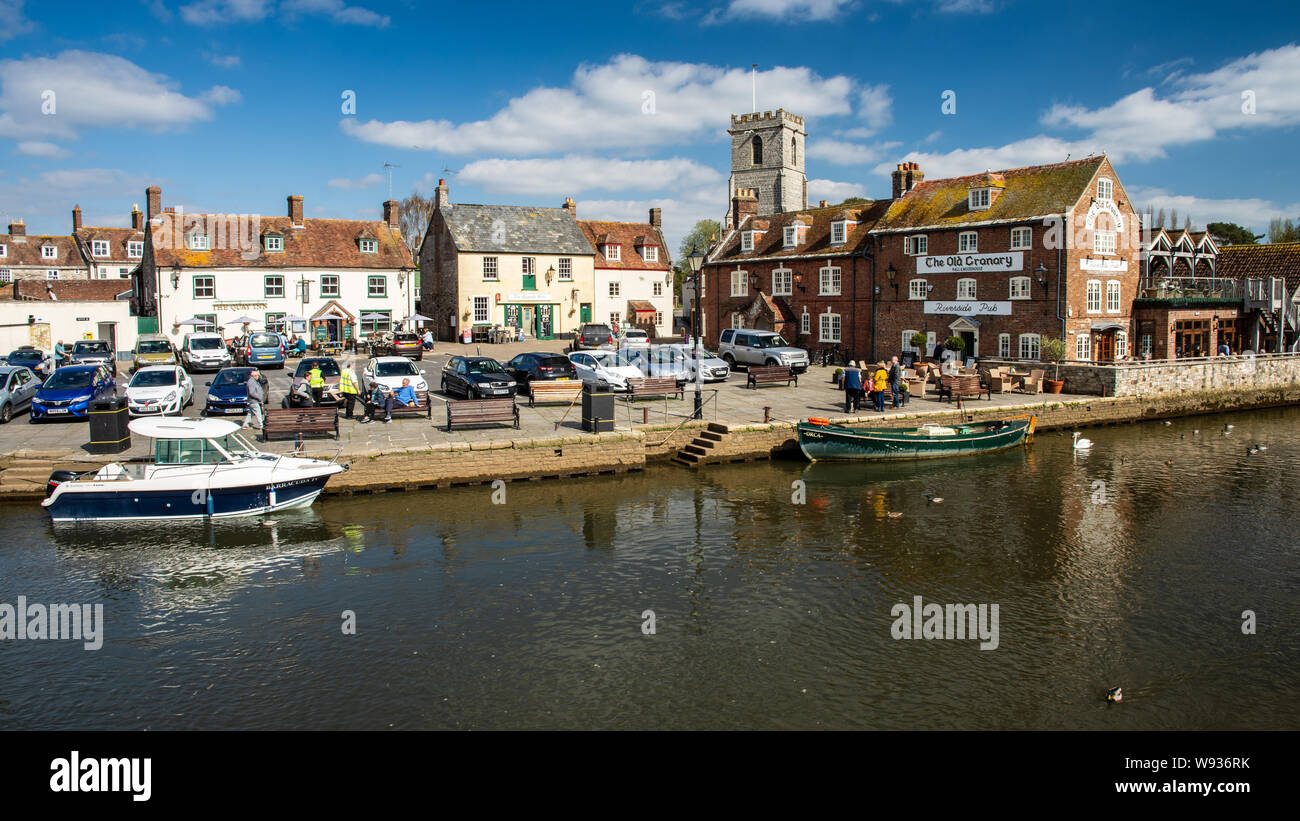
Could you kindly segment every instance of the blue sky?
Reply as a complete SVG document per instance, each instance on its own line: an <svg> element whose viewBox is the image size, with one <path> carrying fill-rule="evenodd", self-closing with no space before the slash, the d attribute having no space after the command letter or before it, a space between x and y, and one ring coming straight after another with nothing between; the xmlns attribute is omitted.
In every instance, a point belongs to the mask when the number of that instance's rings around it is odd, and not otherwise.
<svg viewBox="0 0 1300 821"><path fill-rule="evenodd" d="M161 185L165 204L194 210L281 215L287 193L304 195L308 216L378 218L387 192L383 163L390 162L396 198L448 177L453 201L556 205L573 195L583 218L644 219L647 207L660 206L672 245L697 219L725 212L728 115L751 108L751 63L758 62L758 109L783 108L807 116L810 200L889 196L888 170L904 159L917 160L930 178L1058 160L1106 150L1137 205L1174 208L1199 224L1222 219L1264 230L1271 216L1300 217L1296 148L1300 126L1300 13L1286 3L1256 3L1241 11L1218 4L1046 3L1003 0L751 0L458 4L346 0L123 0L113 3L0 1L0 218L24 217L30 233L67 233L72 204L81 204L87 224L122 225L149 183ZM343 114L344 91L355 92L356 115ZM945 91L955 92L956 114L941 111ZM41 112L46 91L53 91L54 112Z"/></svg>

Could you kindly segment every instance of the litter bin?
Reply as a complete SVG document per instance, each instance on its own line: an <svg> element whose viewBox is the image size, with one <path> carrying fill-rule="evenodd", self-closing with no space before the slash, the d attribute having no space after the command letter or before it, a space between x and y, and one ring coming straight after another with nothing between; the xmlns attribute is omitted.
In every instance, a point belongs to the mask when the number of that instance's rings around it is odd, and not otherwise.
<svg viewBox="0 0 1300 821"><path fill-rule="evenodd" d="M584 383L582 397L582 427L585 432L609 432L614 430L614 395L607 390L598 390L595 383Z"/></svg>
<svg viewBox="0 0 1300 821"><path fill-rule="evenodd" d="M125 396L115 397L92 402L88 411L90 440L85 449L90 453L101 454L116 454L127 450L131 447L130 432L128 427L129 419L128 403Z"/></svg>

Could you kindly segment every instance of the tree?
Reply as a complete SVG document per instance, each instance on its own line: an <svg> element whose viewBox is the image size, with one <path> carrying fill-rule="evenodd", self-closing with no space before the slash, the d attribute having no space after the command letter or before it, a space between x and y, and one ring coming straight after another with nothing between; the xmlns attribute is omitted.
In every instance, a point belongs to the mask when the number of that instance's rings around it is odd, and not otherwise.
<svg viewBox="0 0 1300 821"><path fill-rule="evenodd" d="M1165 211L1162 207L1157 213L1153 229L1156 230L1164 229L1166 222L1166 215Z"/></svg>
<svg viewBox="0 0 1300 821"><path fill-rule="evenodd" d="M399 227L412 256L418 261L418 253L434 209L435 201L432 196L426 197L417 192L413 193L399 204Z"/></svg>
<svg viewBox="0 0 1300 821"><path fill-rule="evenodd" d="M1227 244L1240 245L1256 244L1259 239L1264 238L1264 234L1255 235L1252 231L1238 224L1229 222L1212 222L1207 224L1207 230L1213 237L1225 240Z"/></svg>
<svg viewBox="0 0 1300 821"><path fill-rule="evenodd" d="M842 207L862 205L868 204L872 202L864 197L850 197L844 200L838 207Z"/></svg>
<svg viewBox="0 0 1300 821"><path fill-rule="evenodd" d="M1170 217L1168 225L1171 231L1176 231L1178 227L1178 213L1176 209L1172 209L1170 213Z"/></svg>
<svg viewBox="0 0 1300 821"><path fill-rule="evenodd" d="M1300 241L1300 228L1290 219L1275 218L1270 223L1268 233L1268 239L1270 243L1283 243Z"/></svg>
<svg viewBox="0 0 1300 821"><path fill-rule="evenodd" d="M674 269L674 292L675 300L680 303L682 283L691 275L690 265L687 258L694 248L703 254L707 254L715 243L720 242L722 235L722 225L713 219L702 219L682 238Z"/></svg>

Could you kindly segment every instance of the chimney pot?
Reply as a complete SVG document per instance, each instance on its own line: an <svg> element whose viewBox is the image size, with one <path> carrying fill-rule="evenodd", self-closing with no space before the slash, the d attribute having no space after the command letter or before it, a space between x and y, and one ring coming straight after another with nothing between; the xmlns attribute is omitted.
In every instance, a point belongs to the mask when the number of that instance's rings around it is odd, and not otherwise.
<svg viewBox="0 0 1300 821"><path fill-rule="evenodd" d="M661 209L656 207L649 209L649 221L651 225L657 228L662 228L662 220Z"/></svg>
<svg viewBox="0 0 1300 821"><path fill-rule="evenodd" d="M11 236L25 236L26 232L25 225L21 219L17 219L9 224L8 231Z"/></svg>
<svg viewBox="0 0 1300 821"><path fill-rule="evenodd" d="M288 207L288 216L290 217L292 225L301 227L300 226L304 225L303 218L303 197L299 195L290 195L287 197Z"/></svg>
<svg viewBox="0 0 1300 821"><path fill-rule="evenodd" d="M78 232L82 227L82 212L79 205L75 205L72 211L73 230Z"/></svg>
<svg viewBox="0 0 1300 821"><path fill-rule="evenodd" d="M449 191L445 179L440 178L437 186L435 190L435 209L438 209L450 206L449 197Z"/></svg>
<svg viewBox="0 0 1300 821"><path fill-rule="evenodd" d="M143 230L143 215L139 209L137 204L132 204L131 221L131 225L134 230Z"/></svg>
<svg viewBox="0 0 1300 821"><path fill-rule="evenodd" d="M395 228L399 227L399 203L395 200L388 200L383 203L383 212L384 220L389 227Z"/></svg>
<svg viewBox="0 0 1300 821"><path fill-rule="evenodd" d="M146 219L151 221L163 212L161 201L161 189L157 186L151 186L146 189Z"/></svg>

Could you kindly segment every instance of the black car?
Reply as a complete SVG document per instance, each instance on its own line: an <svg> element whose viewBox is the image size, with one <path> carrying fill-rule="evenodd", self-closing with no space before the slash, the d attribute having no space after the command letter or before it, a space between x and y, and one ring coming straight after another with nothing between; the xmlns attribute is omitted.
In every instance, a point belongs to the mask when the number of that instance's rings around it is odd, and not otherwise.
<svg viewBox="0 0 1300 821"><path fill-rule="evenodd" d="M520 386L520 390L534 379L539 381L558 380L573 380L578 378L576 368L568 358L560 354L548 352L531 352L518 355L504 365L505 370L511 375Z"/></svg>
<svg viewBox="0 0 1300 821"><path fill-rule="evenodd" d="M611 329L608 325L593 323L588 323L581 326L571 348L575 351L584 348L595 348L600 346L613 344L614 336Z"/></svg>
<svg viewBox="0 0 1300 821"><path fill-rule="evenodd" d="M463 395L468 399L479 398L510 397L516 395L517 383L496 359L485 357L470 357L452 356L442 371L441 389L444 394L454 393Z"/></svg>

